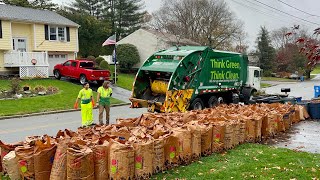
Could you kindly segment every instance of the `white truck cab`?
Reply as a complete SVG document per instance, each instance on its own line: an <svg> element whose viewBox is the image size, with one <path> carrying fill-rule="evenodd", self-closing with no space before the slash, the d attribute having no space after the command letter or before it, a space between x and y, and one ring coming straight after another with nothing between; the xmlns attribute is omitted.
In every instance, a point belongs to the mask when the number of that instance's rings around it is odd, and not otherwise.
<svg viewBox="0 0 320 180"><path fill-rule="evenodd" d="M248 66L248 73L246 86L248 87L252 87L256 89L258 92L261 88L261 69L260 67L252 66Z"/></svg>

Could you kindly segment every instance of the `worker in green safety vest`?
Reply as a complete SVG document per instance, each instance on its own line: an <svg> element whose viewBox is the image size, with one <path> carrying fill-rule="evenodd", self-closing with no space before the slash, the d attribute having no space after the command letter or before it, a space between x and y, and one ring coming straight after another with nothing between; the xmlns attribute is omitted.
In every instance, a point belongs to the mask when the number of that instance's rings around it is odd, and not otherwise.
<svg viewBox="0 0 320 180"><path fill-rule="evenodd" d="M110 82L109 81L105 81L102 86L98 88L97 101L99 108L99 121L100 125L103 125L103 115L104 109L106 112L106 122L107 126L109 124L110 114L110 98L112 95L112 90L109 86Z"/></svg>
<svg viewBox="0 0 320 180"><path fill-rule="evenodd" d="M81 109L82 123L82 127L89 126L93 124L93 113L92 113L94 105L94 102L92 89L89 88L89 83L85 83L83 89L81 89L76 100L74 107L76 110L78 107L78 103L80 100L81 104Z"/></svg>

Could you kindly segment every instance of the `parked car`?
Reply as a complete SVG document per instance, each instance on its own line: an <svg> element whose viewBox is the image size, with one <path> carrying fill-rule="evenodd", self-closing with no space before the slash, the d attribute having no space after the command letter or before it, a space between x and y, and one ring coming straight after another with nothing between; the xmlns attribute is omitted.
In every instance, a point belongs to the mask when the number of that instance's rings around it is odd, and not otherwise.
<svg viewBox="0 0 320 180"><path fill-rule="evenodd" d="M95 81L99 84L102 84L105 80L109 80L110 78L110 71L106 70L102 70L95 67L94 62L86 60L69 60L61 64L57 64L54 68L53 72L56 79L60 79L62 77L66 77L75 79L79 80L81 84L83 84L87 82L91 82Z"/></svg>
<svg viewBox="0 0 320 180"><path fill-rule="evenodd" d="M294 73L293 73L288 77L291 79L299 79L300 77L298 74Z"/></svg>

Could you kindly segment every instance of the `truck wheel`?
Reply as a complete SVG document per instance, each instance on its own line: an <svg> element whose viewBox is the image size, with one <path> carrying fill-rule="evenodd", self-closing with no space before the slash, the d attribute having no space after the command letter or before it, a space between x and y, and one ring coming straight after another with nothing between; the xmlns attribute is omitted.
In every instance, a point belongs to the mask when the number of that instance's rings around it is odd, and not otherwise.
<svg viewBox="0 0 320 180"><path fill-rule="evenodd" d="M97 81L98 86L102 86L104 82L103 80L98 80L100 81Z"/></svg>
<svg viewBox="0 0 320 180"><path fill-rule="evenodd" d="M204 109L204 104L200 98L196 98L192 103L190 107L192 108L190 109L196 110L200 110Z"/></svg>
<svg viewBox="0 0 320 180"><path fill-rule="evenodd" d="M218 98L215 96L211 96L208 101L208 108L211 108L217 106L219 103Z"/></svg>
<svg viewBox="0 0 320 180"><path fill-rule="evenodd" d="M82 85L86 83L87 81L87 80L86 76L82 74L81 76L80 74L80 82Z"/></svg>
<svg viewBox="0 0 320 180"><path fill-rule="evenodd" d="M54 77L59 80L61 79L61 75L59 70L54 70Z"/></svg>

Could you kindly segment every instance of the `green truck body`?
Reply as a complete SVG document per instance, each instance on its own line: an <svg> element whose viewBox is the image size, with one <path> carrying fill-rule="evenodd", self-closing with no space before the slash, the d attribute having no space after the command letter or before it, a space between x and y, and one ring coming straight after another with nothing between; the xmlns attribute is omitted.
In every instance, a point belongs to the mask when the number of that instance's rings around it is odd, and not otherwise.
<svg viewBox="0 0 320 180"><path fill-rule="evenodd" d="M185 111L189 109L202 109L205 107L211 107L223 101L229 103L236 101L236 99L244 98L241 92L246 88L249 92L255 89L246 86L248 75L248 57L237 53L214 50L208 47L194 46L184 46L182 47L173 47L169 49L157 52L147 59L137 73L135 81L133 85L132 96L130 99L132 102L132 107L149 107L150 111L170 112L175 111Z"/></svg>

